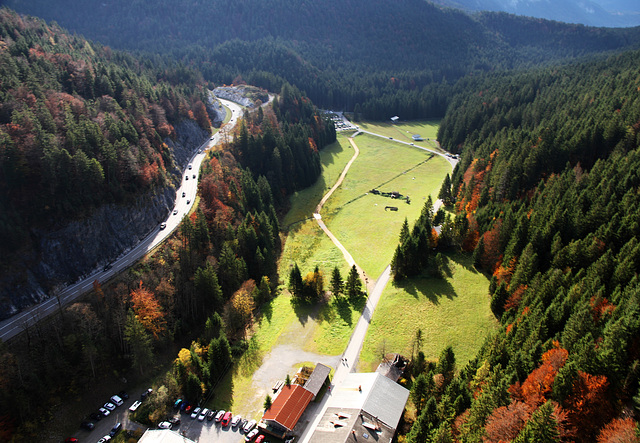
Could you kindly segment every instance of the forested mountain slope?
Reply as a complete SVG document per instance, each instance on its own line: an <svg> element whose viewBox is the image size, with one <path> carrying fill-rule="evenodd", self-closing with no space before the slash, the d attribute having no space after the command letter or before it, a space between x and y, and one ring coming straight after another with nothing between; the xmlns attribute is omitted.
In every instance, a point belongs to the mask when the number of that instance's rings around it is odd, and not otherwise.
<svg viewBox="0 0 640 443"><path fill-rule="evenodd" d="M189 135L192 150L208 134L211 123L205 106L206 92L196 73L173 65L144 65L134 58L65 33L57 26L21 17L7 9L0 9L0 187L0 294L4 303L19 303L16 298L39 292L42 297L53 286L78 277L101 261L117 255L139 235L147 232L165 216L175 197L173 185L180 180L182 164L190 154L184 151L185 136ZM122 220L112 220L113 238L131 236L111 243L100 233L76 232L78 239L56 238L53 245L48 246L47 235L74 222L89 219L100 210L99 225L114 215ZM135 206L148 212L137 217L126 212ZM75 251L69 244L78 241ZM109 203L110 211L101 211ZM91 229L88 225L75 230ZM46 250L50 246L60 252ZM101 241L99 247L93 237Z"/></svg>
<svg viewBox="0 0 640 443"><path fill-rule="evenodd" d="M385 118L397 112L405 118L440 116L444 113L441 88L428 86L445 81L451 82L469 73L532 66L542 63L637 45L640 40L640 29L602 29L555 23L500 14L473 18L458 10L442 8L424 0L404 0L393 2L381 0L310 1L256 0L171 1L77 0L9 0L6 4L16 10L59 22L63 26L114 47L170 54L197 67L208 80L228 83L242 79L252 84L278 91L285 80L305 91L318 104L352 110L359 102L366 117ZM378 101L382 98L386 106L384 110Z"/></svg>
<svg viewBox="0 0 640 443"><path fill-rule="evenodd" d="M441 372L446 383L431 384L414 396L421 412L406 440L410 442L443 441L454 436L464 442L533 441L634 441L639 402L638 389L640 310L638 273L640 269L640 173L640 80L638 76L639 52L633 52L597 61L556 69L544 69L517 75L495 76L471 80L461 88L441 126L440 137L449 147L462 150L464 157L454 173L452 189L458 216L467 220L466 247L475 245L474 260L477 267L493 274L490 289L492 309L503 327L487 341L475 359L455 376L432 366L426 380Z"/></svg>

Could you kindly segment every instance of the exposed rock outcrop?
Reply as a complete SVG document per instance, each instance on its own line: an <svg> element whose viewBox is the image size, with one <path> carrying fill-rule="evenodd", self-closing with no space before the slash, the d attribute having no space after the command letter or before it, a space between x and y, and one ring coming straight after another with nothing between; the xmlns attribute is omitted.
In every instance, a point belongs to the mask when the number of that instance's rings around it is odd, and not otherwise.
<svg viewBox="0 0 640 443"><path fill-rule="evenodd" d="M51 288L55 285L68 285L110 262L131 248L152 231L167 217L174 205L176 197L176 187L180 182L185 167L194 152L210 135L191 120L186 120L175 126L176 140L165 140L172 152L175 168L169 172L173 181L162 188L137 198L133 204L125 205L106 204L98 208L87 218L70 222L64 226L49 230L35 229L30 232L35 249L23 257L10 272L3 272L0 281L0 319L5 319L25 308L49 298Z"/></svg>

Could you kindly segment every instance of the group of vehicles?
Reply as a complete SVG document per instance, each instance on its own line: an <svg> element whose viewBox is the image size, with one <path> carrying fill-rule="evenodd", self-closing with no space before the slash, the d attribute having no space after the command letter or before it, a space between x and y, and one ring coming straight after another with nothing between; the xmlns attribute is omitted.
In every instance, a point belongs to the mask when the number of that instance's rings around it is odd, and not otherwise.
<svg viewBox="0 0 640 443"><path fill-rule="evenodd" d="M86 420L81 422L80 427L88 431L92 431L95 427L95 422L102 420L102 418L109 416L115 409L123 405L125 400L126 400L130 397L124 389L117 394L110 397L109 400L96 411L91 413ZM106 435L99 440L98 443L104 443L109 441L117 435L122 429L122 422L117 422L112 428L108 435ZM150 387L142 393L140 399L136 401L129 407L129 411L135 412L142 403L153 391ZM65 443L74 443L78 442L78 439L74 437L70 437L65 440Z"/></svg>
<svg viewBox="0 0 640 443"><path fill-rule="evenodd" d="M206 419L208 421L214 421L223 428L229 427L239 430L245 434L245 439L248 443L255 439L255 443L265 443L265 435L258 435L259 431L256 420L250 420L243 418L239 415L233 415L231 411L219 410L204 408L189 404L189 402L181 399L177 399L174 404L174 409L181 411L182 413L189 414L190 418L202 422ZM168 421L164 421L158 424L158 428L163 429L170 429L180 424L180 419L176 418Z"/></svg>

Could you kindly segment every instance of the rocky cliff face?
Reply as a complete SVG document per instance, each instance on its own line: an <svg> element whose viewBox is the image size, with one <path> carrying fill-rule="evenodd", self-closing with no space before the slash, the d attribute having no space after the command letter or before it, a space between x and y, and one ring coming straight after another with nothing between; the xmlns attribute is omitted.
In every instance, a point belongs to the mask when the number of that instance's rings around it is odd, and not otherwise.
<svg viewBox="0 0 640 443"><path fill-rule="evenodd" d="M176 140L165 140L172 152L175 166L170 172L173 178L170 184L149 194L141 196L132 204L127 206L110 204L102 206L93 212L91 216L83 220L73 221L60 228L49 230L32 230L31 235L35 247L33 252L14 265L14 269L2 273L0 280L0 319L5 319L25 308L49 298L52 286L70 284L88 275L97 268L101 268L130 249L153 230L167 217L174 205L176 197L176 187L180 182L184 169L192 155L210 135L191 121L185 121L176 126Z"/></svg>

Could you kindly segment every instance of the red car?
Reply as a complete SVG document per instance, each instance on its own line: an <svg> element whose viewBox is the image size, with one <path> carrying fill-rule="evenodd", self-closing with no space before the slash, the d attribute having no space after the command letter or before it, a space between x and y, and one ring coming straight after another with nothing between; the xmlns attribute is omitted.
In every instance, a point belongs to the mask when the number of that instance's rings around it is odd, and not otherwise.
<svg viewBox="0 0 640 443"><path fill-rule="evenodd" d="M262 443L265 437L264 435L259 435L255 441L255 443Z"/></svg>
<svg viewBox="0 0 640 443"><path fill-rule="evenodd" d="M66 438L65 443L78 443L79 440L78 439L73 437L68 437L70 438Z"/></svg>
<svg viewBox="0 0 640 443"><path fill-rule="evenodd" d="M227 411L221 421L222 428L228 426L232 418L232 413L229 411L228 413Z"/></svg>

